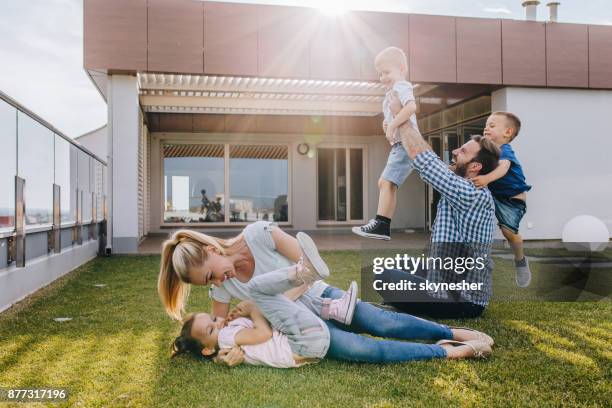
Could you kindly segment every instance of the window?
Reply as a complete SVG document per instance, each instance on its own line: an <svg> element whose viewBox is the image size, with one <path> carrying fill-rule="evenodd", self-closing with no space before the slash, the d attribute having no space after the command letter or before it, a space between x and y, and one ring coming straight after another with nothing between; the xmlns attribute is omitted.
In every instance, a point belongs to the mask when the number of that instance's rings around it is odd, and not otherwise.
<svg viewBox="0 0 612 408"><path fill-rule="evenodd" d="M90 186L91 177L90 173L91 167L90 161L91 157L86 153L78 149L78 178L79 200L83 199L80 204L80 208L82 212L81 222L86 223L90 222L92 217L92 208L91 185Z"/></svg>
<svg viewBox="0 0 612 408"><path fill-rule="evenodd" d="M70 145L70 188L69 192L70 202L70 211L69 220L72 222L76 222L77 208L77 201L78 179L78 160L80 149L73 145Z"/></svg>
<svg viewBox="0 0 612 408"><path fill-rule="evenodd" d="M102 221L104 218L104 211L105 181L104 177L105 175L105 169L102 163L97 160L94 160L95 180L96 204L96 209L97 221Z"/></svg>
<svg viewBox="0 0 612 408"><path fill-rule="evenodd" d="M163 146L164 164L163 194L164 208L164 223L232 223L265 220L281 222L289 222L289 149L287 145L180 144L167 144Z"/></svg>
<svg viewBox="0 0 612 408"><path fill-rule="evenodd" d="M73 186L76 187L73 183L76 179L76 174L74 174L74 181L70 171L73 167L71 161L71 144L60 136L55 135L55 183L61 187L60 193L61 223L75 222L75 204L70 200L74 196L71 192Z"/></svg>
<svg viewBox="0 0 612 408"><path fill-rule="evenodd" d="M19 112L18 117L18 175L26 180L25 191L26 215L26 225L48 224L52 222L53 185L54 181L54 134L44 126L27 115Z"/></svg>
<svg viewBox="0 0 612 408"><path fill-rule="evenodd" d="M267 220L281 222L288 222L288 147L276 145L231 145L230 150L229 168L230 200L230 222L250 222L260 220Z"/></svg>
<svg viewBox="0 0 612 408"><path fill-rule="evenodd" d="M225 221L225 209L224 188L225 182L224 159L224 145L218 144L184 145L175 144L163 146L164 163L164 221L168 223L219 222Z"/></svg>
<svg viewBox="0 0 612 408"><path fill-rule="evenodd" d="M332 221L336 222L355 221L364 221L364 190L363 186L364 178L363 168L364 164L363 148L319 148L317 157L318 177L318 213L319 221Z"/></svg>
<svg viewBox="0 0 612 408"><path fill-rule="evenodd" d="M2 140L2 160L0 160L0 193L0 227L0 231L5 230L13 230L15 223L14 216L15 194L15 184L17 149L16 141L17 121L17 110L3 101L0 101L0 140Z"/></svg>

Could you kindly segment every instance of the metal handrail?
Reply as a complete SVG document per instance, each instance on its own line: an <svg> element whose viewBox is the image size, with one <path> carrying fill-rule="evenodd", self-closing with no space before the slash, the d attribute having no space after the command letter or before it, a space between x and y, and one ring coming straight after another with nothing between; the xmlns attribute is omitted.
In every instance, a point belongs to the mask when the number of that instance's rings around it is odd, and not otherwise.
<svg viewBox="0 0 612 408"><path fill-rule="evenodd" d="M95 159L105 166L107 166L107 163L92 152L72 139L56 128L47 121L36 114L9 96L4 93L5 92L0 91L0 99L1 99L23 113L26 114L46 127L50 130L55 134L61 137L74 146Z"/></svg>

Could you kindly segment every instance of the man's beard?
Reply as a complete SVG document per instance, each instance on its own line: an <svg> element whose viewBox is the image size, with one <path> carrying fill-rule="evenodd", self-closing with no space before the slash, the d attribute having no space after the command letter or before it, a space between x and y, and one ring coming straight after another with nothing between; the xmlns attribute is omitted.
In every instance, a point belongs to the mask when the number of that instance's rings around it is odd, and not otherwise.
<svg viewBox="0 0 612 408"><path fill-rule="evenodd" d="M461 164L455 163L454 167L453 171L454 169L455 174L461 177L465 177L467 170L467 164Z"/></svg>

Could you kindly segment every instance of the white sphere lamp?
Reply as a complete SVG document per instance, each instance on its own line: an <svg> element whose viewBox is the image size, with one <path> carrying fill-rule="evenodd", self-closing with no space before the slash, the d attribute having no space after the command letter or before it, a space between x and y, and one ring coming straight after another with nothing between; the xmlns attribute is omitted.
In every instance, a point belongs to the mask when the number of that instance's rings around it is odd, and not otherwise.
<svg viewBox="0 0 612 408"><path fill-rule="evenodd" d="M573 218L566 223L562 232L562 241L565 247L569 251L581 251L596 252L603 251L608 245L610 234L606 226L603 221L593 216L587 215L580 215Z"/></svg>

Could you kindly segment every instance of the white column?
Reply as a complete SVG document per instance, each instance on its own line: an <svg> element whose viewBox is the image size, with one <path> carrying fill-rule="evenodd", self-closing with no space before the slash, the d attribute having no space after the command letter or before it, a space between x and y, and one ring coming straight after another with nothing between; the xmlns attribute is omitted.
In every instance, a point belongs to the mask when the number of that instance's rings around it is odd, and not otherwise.
<svg viewBox="0 0 612 408"><path fill-rule="evenodd" d="M113 253L136 253L138 249L138 178L139 106L137 80L135 76L123 75L110 75L108 83L108 159L108 205L109 209L108 238Z"/></svg>

